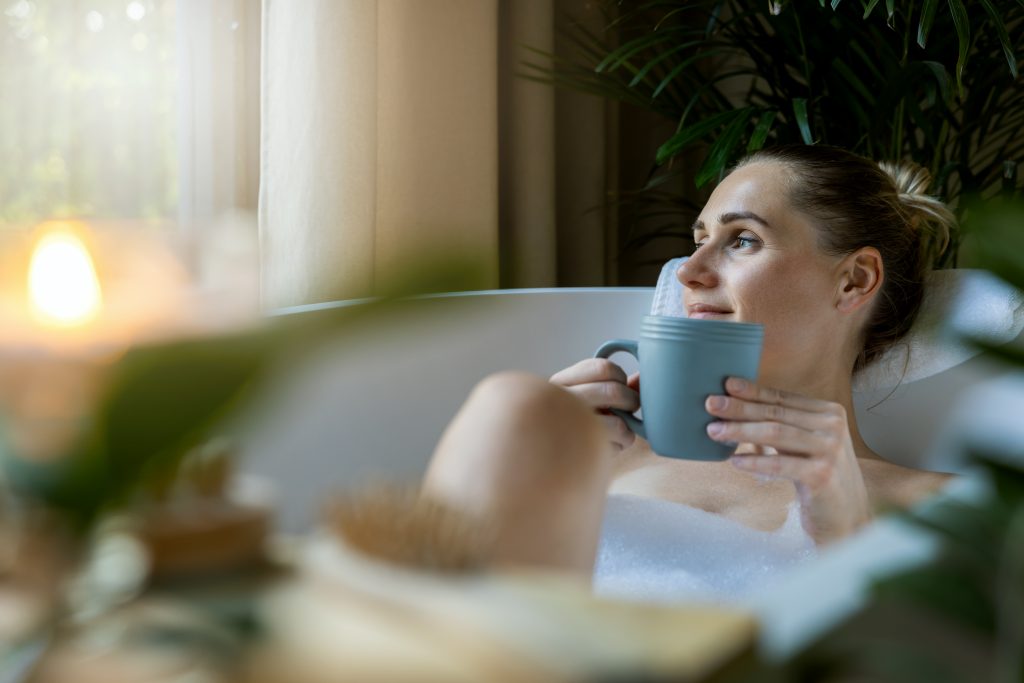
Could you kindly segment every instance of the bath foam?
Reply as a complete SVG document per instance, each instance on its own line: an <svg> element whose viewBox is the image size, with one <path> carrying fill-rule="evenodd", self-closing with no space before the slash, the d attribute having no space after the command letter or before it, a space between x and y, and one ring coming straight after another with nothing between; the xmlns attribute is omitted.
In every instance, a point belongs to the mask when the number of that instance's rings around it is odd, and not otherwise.
<svg viewBox="0 0 1024 683"><path fill-rule="evenodd" d="M797 502L791 503L785 524L775 531L759 531L722 516L675 502L623 494L608 495L594 575L594 593L600 596L642 601L734 603L751 596L785 571L816 556L815 543L800 525L800 508Z"/></svg>

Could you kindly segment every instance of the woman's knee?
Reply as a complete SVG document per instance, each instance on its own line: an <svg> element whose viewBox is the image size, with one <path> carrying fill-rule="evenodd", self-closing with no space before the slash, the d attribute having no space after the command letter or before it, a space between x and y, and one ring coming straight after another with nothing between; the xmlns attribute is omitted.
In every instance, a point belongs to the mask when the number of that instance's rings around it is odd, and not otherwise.
<svg viewBox="0 0 1024 683"><path fill-rule="evenodd" d="M551 483L563 476L573 477L603 466L605 441L600 421L590 408L570 393L536 376L520 372L501 372L487 377L477 385L446 431L436 451L432 469L439 465L450 472L453 468L482 479L535 481L543 478Z"/></svg>
<svg viewBox="0 0 1024 683"><path fill-rule="evenodd" d="M441 439L424 481L423 493L460 509L495 521L500 549L495 558L502 561L589 570L592 565L603 505L611 470L610 448L604 437L602 424L591 408L565 390L535 376L516 372L503 372L488 377L478 384Z"/></svg>
<svg viewBox="0 0 1024 683"><path fill-rule="evenodd" d="M477 409L494 411L495 418L524 422L542 426L548 422L563 426L582 424L584 428L594 422L592 410L570 393L538 376L523 372L505 371L490 375L476 385L466 404Z"/></svg>

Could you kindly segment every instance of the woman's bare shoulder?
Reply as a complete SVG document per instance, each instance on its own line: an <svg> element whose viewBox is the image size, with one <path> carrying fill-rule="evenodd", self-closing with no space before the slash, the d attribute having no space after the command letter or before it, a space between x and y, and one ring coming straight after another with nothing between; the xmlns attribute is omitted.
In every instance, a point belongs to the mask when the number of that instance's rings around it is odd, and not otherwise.
<svg viewBox="0 0 1024 683"><path fill-rule="evenodd" d="M911 468L895 464L880 458L858 458L860 467L869 494L875 506L894 506L906 508L938 492L955 475Z"/></svg>

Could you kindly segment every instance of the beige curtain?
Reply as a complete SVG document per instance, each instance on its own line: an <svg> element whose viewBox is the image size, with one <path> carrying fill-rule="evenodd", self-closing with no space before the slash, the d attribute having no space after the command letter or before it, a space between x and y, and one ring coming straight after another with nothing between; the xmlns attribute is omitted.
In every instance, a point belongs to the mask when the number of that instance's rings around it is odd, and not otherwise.
<svg viewBox="0 0 1024 683"><path fill-rule="evenodd" d="M263 0L263 33L260 225L264 306L276 307L367 295L412 259L446 250L468 251L481 258L491 272L486 286L522 287L607 284L614 265L607 221L602 212L587 212L603 203L610 178L605 169L615 142L607 133L611 108L601 100L565 93L517 77L528 46L550 51L558 45L553 29L557 12L586 11L585 0Z"/></svg>
<svg viewBox="0 0 1024 683"><path fill-rule="evenodd" d="M264 305L272 307L367 295L400 264L449 247L475 253L491 265L493 286L497 284L497 147L496 0L264 0L263 122L260 215Z"/></svg>
<svg viewBox="0 0 1024 683"><path fill-rule="evenodd" d="M228 211L236 209L256 211L258 194L259 96L260 0L222 0L214 4L201 0L178 0L175 6L178 28L178 110L179 219L185 229L201 230Z"/></svg>

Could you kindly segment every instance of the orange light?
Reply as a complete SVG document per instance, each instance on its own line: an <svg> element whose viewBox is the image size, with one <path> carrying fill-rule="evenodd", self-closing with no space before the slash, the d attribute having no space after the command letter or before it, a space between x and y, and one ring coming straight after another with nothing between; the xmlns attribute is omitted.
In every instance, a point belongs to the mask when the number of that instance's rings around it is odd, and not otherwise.
<svg viewBox="0 0 1024 683"><path fill-rule="evenodd" d="M33 317L42 324L62 328L81 327L97 317L102 307L102 292L92 257L82 240L72 230L65 228L56 228L45 233L38 241L32 253L28 276L28 287L30 304Z"/></svg>

